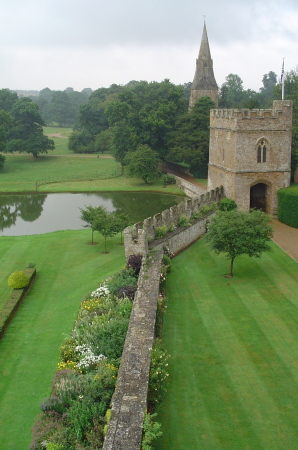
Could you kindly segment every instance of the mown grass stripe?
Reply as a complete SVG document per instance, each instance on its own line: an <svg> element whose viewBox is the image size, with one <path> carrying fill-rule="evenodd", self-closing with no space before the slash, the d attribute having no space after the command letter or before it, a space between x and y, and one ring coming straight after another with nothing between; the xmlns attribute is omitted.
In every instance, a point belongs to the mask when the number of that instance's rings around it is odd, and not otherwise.
<svg viewBox="0 0 298 450"><path fill-rule="evenodd" d="M224 257L211 254L203 239L175 259L167 284L168 306L164 321L164 343L173 357L170 367L169 393L159 411L165 433L156 446L158 450L170 448L179 450L188 448L223 449L273 449L296 448L298 444L297 416L295 410L298 398L297 366L294 356L297 352L297 330L294 326L298 319L296 291L298 286L297 264L273 244L274 252L259 259L240 258L235 263L235 279L226 279L221 275L228 272L228 262ZM182 373L176 368L177 360L184 369ZM283 291L284 282L288 288ZM182 412L187 409L187 416Z"/></svg>

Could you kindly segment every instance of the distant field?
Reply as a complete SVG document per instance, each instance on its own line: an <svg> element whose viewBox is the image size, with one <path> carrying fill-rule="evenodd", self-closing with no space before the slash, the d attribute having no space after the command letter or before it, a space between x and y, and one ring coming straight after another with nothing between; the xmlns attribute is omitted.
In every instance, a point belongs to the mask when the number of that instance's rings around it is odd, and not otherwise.
<svg viewBox="0 0 298 450"><path fill-rule="evenodd" d="M260 258L239 257L235 261L235 277L231 279L224 278L222 274L227 273L229 262L225 257L212 253L203 238L174 259L166 285L167 307L164 319L163 338L164 344L170 354L168 391L159 410L158 419L162 424L163 435L154 448L158 450L176 449L233 450L252 449L277 450L298 448L297 406L298 400L298 264L272 242L273 251L265 254Z"/></svg>
<svg viewBox="0 0 298 450"><path fill-rule="evenodd" d="M28 192L34 192L36 188L36 183L38 180L62 178L64 180L74 180L55 183L44 184L38 187L38 192L89 191L115 191L146 190L161 191L164 193L181 193L180 189L174 185L167 186L167 188L163 188L161 178L152 184L146 185L142 180L135 178L128 178L124 175L116 178L87 181L75 181L80 178L82 179L105 175L114 176L120 172L120 164L116 162L113 158L92 155L84 156L54 156L42 155L35 159L28 154L6 155L6 163L0 174L0 192L5 193Z"/></svg>
<svg viewBox="0 0 298 450"><path fill-rule="evenodd" d="M49 151L49 154L58 155L73 154L68 148L68 138L73 131L72 128L52 127L44 127L43 129L45 135L49 135L47 136L54 141L55 145L55 150L51 151ZM55 134L57 135L61 135L61 137L55 136L50 136Z"/></svg>

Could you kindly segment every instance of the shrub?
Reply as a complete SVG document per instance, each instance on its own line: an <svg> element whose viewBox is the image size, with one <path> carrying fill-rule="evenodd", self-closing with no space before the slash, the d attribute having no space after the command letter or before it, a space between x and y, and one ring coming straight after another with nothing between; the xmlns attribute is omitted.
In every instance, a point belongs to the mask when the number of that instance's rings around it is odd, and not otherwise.
<svg viewBox="0 0 298 450"><path fill-rule="evenodd" d="M142 255L138 254L139 255L132 254L134 255L130 255L127 262L127 266L128 268L132 268L137 276L139 273L141 268L142 262Z"/></svg>
<svg viewBox="0 0 298 450"><path fill-rule="evenodd" d="M225 198L220 201L220 210L223 211L230 211L237 208L237 205L235 201L231 199L227 198Z"/></svg>
<svg viewBox="0 0 298 450"><path fill-rule="evenodd" d="M162 179L163 181L163 185L165 186L173 184L176 184L176 180L174 175L168 174L164 174Z"/></svg>
<svg viewBox="0 0 298 450"><path fill-rule="evenodd" d="M146 414L144 418L143 429L143 434L141 450L153 450L152 442L163 434L161 430L160 431L161 425L161 424L155 421L157 415L156 413L154 414Z"/></svg>
<svg viewBox="0 0 298 450"><path fill-rule="evenodd" d="M24 271L16 271L11 274L8 279L8 286L14 289L20 289L25 287L28 286L29 282L29 278Z"/></svg>
<svg viewBox="0 0 298 450"><path fill-rule="evenodd" d="M190 226L190 224L189 220L187 216L183 214L181 214L178 219L178 225L179 227L183 227Z"/></svg>
<svg viewBox="0 0 298 450"><path fill-rule="evenodd" d="M77 345L76 341L72 338L67 338L61 346L60 349L60 356L61 360L65 362L70 361L78 361L78 355L76 351L76 347Z"/></svg>
<svg viewBox="0 0 298 450"><path fill-rule="evenodd" d="M278 196L278 219L285 224L298 229L298 186L297 184L288 188L280 189L277 194Z"/></svg>
<svg viewBox="0 0 298 450"><path fill-rule="evenodd" d="M134 300L135 293L137 289L137 288L135 285L134 287L130 286L124 286L126 287L119 288L117 292L117 297L120 298L125 298L125 297L132 301Z"/></svg>
<svg viewBox="0 0 298 450"><path fill-rule="evenodd" d="M164 254L163 257L163 264L167 266L171 266L171 260L169 256Z"/></svg>
<svg viewBox="0 0 298 450"><path fill-rule="evenodd" d="M171 223L168 228L168 232L173 232L176 228L174 224L175 223Z"/></svg>
<svg viewBox="0 0 298 450"><path fill-rule="evenodd" d="M168 230L167 226L165 225L161 225L163 226L157 227L155 229L155 238L158 239L162 238L167 234Z"/></svg>
<svg viewBox="0 0 298 450"><path fill-rule="evenodd" d="M61 401L58 397L54 396L51 397L46 399L45 399L43 403L41 405L41 410L44 412L48 412L53 411L58 413L61 414L64 412L64 408Z"/></svg>
<svg viewBox="0 0 298 450"><path fill-rule="evenodd" d="M167 352L162 347L160 339L155 339L153 347L151 351L151 358L149 379L148 392L148 398L149 402L153 403L157 403L162 399L163 395L166 391L165 381L168 376L168 362L169 356Z"/></svg>
<svg viewBox="0 0 298 450"><path fill-rule="evenodd" d="M127 286L135 287L137 283L137 277L133 269L131 268L127 268L129 269L124 269L114 275L112 278L108 280L108 287L111 294L117 296L118 290Z"/></svg>

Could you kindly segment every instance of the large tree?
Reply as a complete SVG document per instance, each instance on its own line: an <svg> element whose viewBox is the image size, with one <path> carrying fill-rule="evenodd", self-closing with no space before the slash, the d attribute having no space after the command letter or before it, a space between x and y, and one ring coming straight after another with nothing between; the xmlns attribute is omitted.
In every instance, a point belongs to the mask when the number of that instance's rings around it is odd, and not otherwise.
<svg viewBox="0 0 298 450"><path fill-rule="evenodd" d="M190 167L191 173L198 177L206 177L208 172L209 148L210 109L216 107L210 97L203 97L198 100L189 112L179 117L176 123L175 130L170 134L169 145L170 150L166 158L172 161L182 163L187 163Z"/></svg>
<svg viewBox="0 0 298 450"><path fill-rule="evenodd" d="M139 145L135 151L131 152L126 155L125 161L128 165L128 172L130 176L134 177L134 176L142 178L145 183L147 184L149 180L155 179L159 174L158 165L159 159L157 153L150 148L149 146L145 145Z"/></svg>
<svg viewBox="0 0 298 450"><path fill-rule="evenodd" d="M210 244L212 249L217 253L223 253L226 257L230 259L230 271L229 276L233 277L233 266L235 258L243 254L253 257L260 257L263 252L270 250L269 242L273 234L270 223L271 217L258 210L254 210L248 213L235 209L231 211L219 211L210 221L206 238Z"/></svg>
<svg viewBox="0 0 298 450"><path fill-rule="evenodd" d="M43 119L39 113L37 104L33 103L27 96L18 100L11 109L12 123L8 137L5 152L16 152L14 151L31 153L36 158L41 153L46 153L50 150L54 150L54 141L49 139L48 137L44 135L42 126L44 125Z"/></svg>

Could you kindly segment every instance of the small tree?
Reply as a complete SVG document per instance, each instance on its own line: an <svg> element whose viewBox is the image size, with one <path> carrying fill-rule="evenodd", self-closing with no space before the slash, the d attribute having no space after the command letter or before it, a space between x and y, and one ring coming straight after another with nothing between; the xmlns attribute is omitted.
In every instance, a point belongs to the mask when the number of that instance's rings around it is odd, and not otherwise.
<svg viewBox="0 0 298 450"><path fill-rule="evenodd" d="M100 206L98 207L94 207L90 205L91 206L87 206L85 210L80 208L81 214L80 218L87 224L83 226L91 229L92 235L91 243L93 246L94 242L93 238L94 236L94 231L98 231L99 224L105 217L107 213L105 208Z"/></svg>
<svg viewBox="0 0 298 450"><path fill-rule="evenodd" d="M146 184L151 180L155 178L159 175L158 164L159 160L157 154L147 145L139 145L136 150L127 154L125 158L125 163L128 164L128 171L131 176L136 176L142 178Z"/></svg>
<svg viewBox="0 0 298 450"><path fill-rule="evenodd" d="M273 234L269 216L258 210L247 213L235 209L231 211L219 211L210 221L207 234L207 240L210 244L212 249L217 253L224 253L230 260L230 272L229 276L233 277L233 264L236 257L242 254L246 254L251 257L260 257L261 253L270 250L269 242Z"/></svg>

